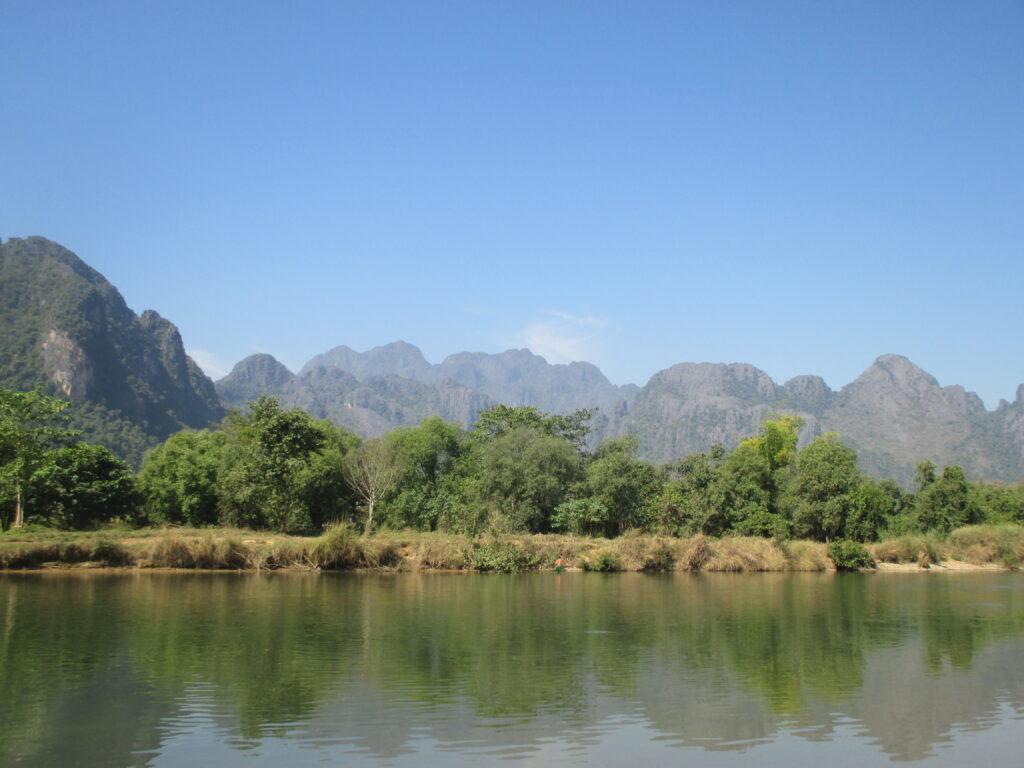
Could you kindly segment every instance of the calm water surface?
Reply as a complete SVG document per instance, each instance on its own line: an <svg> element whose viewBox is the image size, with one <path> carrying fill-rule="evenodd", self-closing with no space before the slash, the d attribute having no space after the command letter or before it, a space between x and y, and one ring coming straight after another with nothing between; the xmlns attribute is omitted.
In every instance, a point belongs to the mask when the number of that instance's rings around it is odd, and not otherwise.
<svg viewBox="0 0 1024 768"><path fill-rule="evenodd" d="M1024 576L1017 574L738 575L546 574L503 576L432 574L375 575L70 573L0 576L0 765L64 766L449 765L637 765L651 761L707 765L869 766L901 761L925 766L1020 765L1024 739Z"/></svg>

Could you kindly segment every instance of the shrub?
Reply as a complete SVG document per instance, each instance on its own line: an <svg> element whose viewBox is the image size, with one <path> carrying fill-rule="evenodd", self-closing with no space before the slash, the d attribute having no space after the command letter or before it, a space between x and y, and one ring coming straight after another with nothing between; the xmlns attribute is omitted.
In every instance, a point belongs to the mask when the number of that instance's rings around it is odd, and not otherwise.
<svg viewBox="0 0 1024 768"><path fill-rule="evenodd" d="M624 570L621 560L613 553L606 550L602 550L592 557L582 560L582 566L584 571L600 572L616 572Z"/></svg>
<svg viewBox="0 0 1024 768"><path fill-rule="evenodd" d="M864 568L871 568L875 566L875 562L864 546L857 542L849 540L835 540L828 545L828 554L838 570L844 571L857 570Z"/></svg>
<svg viewBox="0 0 1024 768"><path fill-rule="evenodd" d="M482 572L515 573L536 569L541 563L540 557L527 551L521 546L515 542L507 541L503 542L493 535L486 543L474 543L470 553L470 559L473 568Z"/></svg>
<svg viewBox="0 0 1024 768"><path fill-rule="evenodd" d="M674 550L666 544L661 544L649 554L643 561L642 570L649 572L660 572L671 571L675 569L676 558Z"/></svg>

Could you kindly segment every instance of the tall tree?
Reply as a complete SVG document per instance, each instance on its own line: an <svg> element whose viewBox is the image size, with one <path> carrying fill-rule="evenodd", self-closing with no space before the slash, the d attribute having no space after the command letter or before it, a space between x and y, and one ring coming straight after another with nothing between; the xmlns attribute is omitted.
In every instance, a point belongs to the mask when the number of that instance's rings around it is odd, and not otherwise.
<svg viewBox="0 0 1024 768"><path fill-rule="evenodd" d="M393 490L401 476L402 468L395 445L388 441L378 438L368 440L346 456L342 464L342 470L345 480L363 503L367 512L363 532L368 533L372 530L375 507L384 497Z"/></svg>
<svg viewBox="0 0 1024 768"><path fill-rule="evenodd" d="M32 391L22 392L0 389L0 481L9 500L13 501L13 518L10 522L10 528L20 528L25 522L25 493L33 473L44 464L50 451L74 437L75 433L60 426L65 420L63 413L70 403L44 395L40 387ZM1 517L0 522L7 523Z"/></svg>

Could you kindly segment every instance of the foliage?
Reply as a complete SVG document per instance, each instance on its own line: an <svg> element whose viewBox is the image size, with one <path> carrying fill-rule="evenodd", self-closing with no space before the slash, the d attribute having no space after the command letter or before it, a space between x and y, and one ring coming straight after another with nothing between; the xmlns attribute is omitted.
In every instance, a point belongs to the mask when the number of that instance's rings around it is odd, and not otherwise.
<svg viewBox="0 0 1024 768"><path fill-rule="evenodd" d="M599 572L618 572L624 570L621 560L612 552L608 550L601 550L592 557L582 561L582 566L584 571Z"/></svg>
<svg viewBox="0 0 1024 768"><path fill-rule="evenodd" d="M480 412L473 426L473 438L481 441L492 440L509 432L523 428L534 430L549 436L562 437L580 451L583 447L591 428L587 424L595 409L579 409L569 414L546 414L534 406L510 406L499 404Z"/></svg>
<svg viewBox="0 0 1024 768"><path fill-rule="evenodd" d="M662 544L645 557L642 567L642 571L653 572L657 572L670 571L674 570L676 563L676 554L673 548L666 544Z"/></svg>
<svg viewBox="0 0 1024 768"><path fill-rule="evenodd" d="M973 501L962 468L954 465L945 468L940 479L928 479L917 494L914 513L921 527L926 530L932 529L947 533L956 528L980 521L979 511Z"/></svg>
<svg viewBox="0 0 1024 768"><path fill-rule="evenodd" d="M29 495L32 507L39 511L37 516L60 528L80 530L118 519L131 520L136 517L140 504L140 497L134 477L127 465L105 447L76 442L52 452L45 463L32 475Z"/></svg>
<svg viewBox="0 0 1024 768"><path fill-rule="evenodd" d="M845 539L840 539L829 543L828 548L828 554L838 570L858 570L864 568L871 568L875 566L874 560L861 543Z"/></svg>
<svg viewBox="0 0 1024 768"><path fill-rule="evenodd" d="M202 430L197 432L185 431L174 434L164 443L146 454L139 477L139 485L145 499L144 508L146 516L151 522L162 524L173 523L199 527L217 524L219 515L218 504L219 479L228 433L221 431Z"/></svg>
<svg viewBox="0 0 1024 768"><path fill-rule="evenodd" d="M372 531L374 510L376 505L382 498L393 490L400 478L402 469L396 447L393 443L380 439L370 439L347 455L342 464L342 469L345 480L363 503L366 510L364 533Z"/></svg>
<svg viewBox="0 0 1024 768"><path fill-rule="evenodd" d="M848 534L846 530L854 507L855 496L860 480L856 464L856 452L838 440L838 435L828 434L818 438L797 453L796 471L788 487L791 507L792 533L798 538L825 541Z"/></svg>
<svg viewBox="0 0 1024 768"><path fill-rule="evenodd" d="M565 498L570 485L580 478L581 470L581 459L568 439L526 426L519 426L492 439L478 449L476 487L481 503L508 522L511 529L538 532L549 530L554 511Z"/></svg>
<svg viewBox="0 0 1024 768"><path fill-rule="evenodd" d="M540 565L541 559L537 554L528 551L515 541L502 540L495 535L491 535L486 540L474 542L470 555L470 561L473 568L482 572L509 573L517 573L535 569Z"/></svg>
<svg viewBox="0 0 1024 768"><path fill-rule="evenodd" d="M32 391L22 392L0 389L0 529L21 527L26 521L26 493L33 474L47 463L53 449L74 437L74 433L59 426L65 419L63 412L68 406L68 402L47 396L38 388Z"/></svg>

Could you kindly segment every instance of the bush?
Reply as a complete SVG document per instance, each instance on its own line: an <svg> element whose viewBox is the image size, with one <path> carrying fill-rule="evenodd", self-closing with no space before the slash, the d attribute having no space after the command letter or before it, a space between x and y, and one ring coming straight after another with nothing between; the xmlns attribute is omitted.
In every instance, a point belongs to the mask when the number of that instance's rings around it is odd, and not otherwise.
<svg viewBox="0 0 1024 768"><path fill-rule="evenodd" d="M676 559L674 550L666 544L662 544L652 551L643 561L642 570L648 572L660 572L671 571L675 569Z"/></svg>
<svg viewBox="0 0 1024 768"><path fill-rule="evenodd" d="M849 540L835 540L828 545L828 554L839 571L849 571L875 567L875 563L868 551L860 543Z"/></svg>
<svg viewBox="0 0 1024 768"><path fill-rule="evenodd" d="M588 558L583 560L582 565L584 571L599 572L618 572L624 570L620 559L610 551L604 550L597 553L592 559Z"/></svg>
<svg viewBox="0 0 1024 768"><path fill-rule="evenodd" d="M527 551L517 543L509 541L503 542L494 536L484 543L474 543L470 555L472 567L482 572L511 573L517 573L535 569L539 567L541 560L539 556Z"/></svg>

